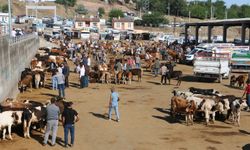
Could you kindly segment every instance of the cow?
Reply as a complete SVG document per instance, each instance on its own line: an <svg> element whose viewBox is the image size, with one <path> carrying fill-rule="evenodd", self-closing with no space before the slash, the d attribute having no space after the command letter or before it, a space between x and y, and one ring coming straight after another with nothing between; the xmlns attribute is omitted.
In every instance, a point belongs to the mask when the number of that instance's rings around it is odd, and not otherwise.
<svg viewBox="0 0 250 150"><path fill-rule="evenodd" d="M169 82L170 85L171 78L173 78L177 79L177 83L176 86L180 86L181 83L182 71L172 71L170 70L167 74L167 78Z"/></svg>
<svg viewBox="0 0 250 150"><path fill-rule="evenodd" d="M33 82L32 84L33 79L32 75L26 75L23 79L19 81L18 86L19 89L21 93L26 90L27 87L29 86L31 89L32 92L32 86Z"/></svg>
<svg viewBox="0 0 250 150"><path fill-rule="evenodd" d="M38 125L41 131L45 126L46 116L46 106L43 104L39 102L29 100L25 100L24 102L26 105L27 103L29 107L27 107L23 110L22 117L23 126L24 136L26 138L30 138L30 129L32 125Z"/></svg>
<svg viewBox="0 0 250 150"><path fill-rule="evenodd" d="M234 75L233 74L230 78L230 85L231 87L235 86L236 82L236 76Z"/></svg>
<svg viewBox="0 0 250 150"><path fill-rule="evenodd" d="M11 135L11 129L12 125L16 124L16 122L17 124L19 119L17 113L14 111L5 111L1 113L0 114L0 130L3 130L3 140L7 139L6 138L5 136L6 132L6 128L8 129L9 137L10 141L11 140L13 139Z"/></svg>
<svg viewBox="0 0 250 150"><path fill-rule="evenodd" d="M247 79L247 75L246 74L244 75L240 75L236 78L236 82L239 87L242 88L244 87Z"/></svg>
<svg viewBox="0 0 250 150"><path fill-rule="evenodd" d="M131 69L130 71L132 74L132 79L133 81L133 76L136 75L138 76L138 82L141 82L142 80L143 70L139 68L133 68L135 69Z"/></svg>
<svg viewBox="0 0 250 150"><path fill-rule="evenodd" d="M176 113L181 113L185 114L185 120L187 125L189 125L189 121L193 126L193 116L196 110L196 106L194 102L195 101L187 101L187 100L180 97L174 96L171 99L171 114L174 118Z"/></svg>
<svg viewBox="0 0 250 150"><path fill-rule="evenodd" d="M234 100L233 102L231 102L230 106L230 110L228 112L228 117L227 119L231 118L234 124L236 123L239 127L240 125L240 117L241 109L246 108L244 107L248 107L248 105L247 105L245 100L239 99Z"/></svg>
<svg viewBox="0 0 250 150"><path fill-rule="evenodd" d="M227 99L221 100L217 102L215 100L211 99L204 99L202 103L201 109L199 109L205 113L206 125L210 124L209 123L210 117L211 114L212 116L212 123L214 123L215 119L215 114L218 110L219 113L225 112L224 111L229 109L229 103Z"/></svg>
<svg viewBox="0 0 250 150"><path fill-rule="evenodd" d="M191 87L189 88L190 92L191 92L195 94L210 95L214 95L219 94L219 92L213 89L203 89Z"/></svg>

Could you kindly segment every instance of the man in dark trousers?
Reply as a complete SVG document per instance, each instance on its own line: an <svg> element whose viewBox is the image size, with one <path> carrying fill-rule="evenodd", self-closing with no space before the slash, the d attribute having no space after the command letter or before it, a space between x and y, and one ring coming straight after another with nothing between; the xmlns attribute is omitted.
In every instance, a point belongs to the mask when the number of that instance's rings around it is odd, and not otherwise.
<svg viewBox="0 0 250 150"><path fill-rule="evenodd" d="M68 147L68 132L70 131L71 138L71 142L70 146L73 147L74 143L75 131L75 122L79 121L78 113L72 108L73 103L71 102L69 102L68 105L62 114L62 120L64 128L64 141L65 147Z"/></svg>
<svg viewBox="0 0 250 150"><path fill-rule="evenodd" d="M63 69L62 72L63 70L63 74L65 77L65 87L69 87L69 82L68 78L70 73L70 69L67 63L65 61Z"/></svg>

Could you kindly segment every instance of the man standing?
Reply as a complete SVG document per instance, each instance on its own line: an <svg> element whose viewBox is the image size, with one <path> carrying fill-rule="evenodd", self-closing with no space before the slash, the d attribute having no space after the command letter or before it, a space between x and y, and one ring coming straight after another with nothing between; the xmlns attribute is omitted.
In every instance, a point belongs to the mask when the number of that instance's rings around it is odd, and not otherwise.
<svg viewBox="0 0 250 150"><path fill-rule="evenodd" d="M140 68L142 66L140 65L141 63L140 64L141 59L140 61L140 56L137 54L135 58L135 60L136 68Z"/></svg>
<svg viewBox="0 0 250 150"><path fill-rule="evenodd" d="M47 121L45 134L44 139L43 146L47 145L47 143L51 129L52 131L52 138L51 145L54 146L55 146L56 139L58 126L58 119L60 112L59 107L55 105L56 99L54 98L51 99L51 103L50 105L46 107L46 113L47 117L46 118Z"/></svg>
<svg viewBox="0 0 250 150"><path fill-rule="evenodd" d="M65 77L62 73L57 71L56 78L58 83L59 97L64 98L65 98Z"/></svg>
<svg viewBox="0 0 250 150"><path fill-rule="evenodd" d="M156 58L154 66L154 71L155 77L157 77L159 72L160 67L160 63L158 58Z"/></svg>
<svg viewBox="0 0 250 150"><path fill-rule="evenodd" d="M65 76L65 86L68 87L69 87L69 82L68 78L70 73L70 69L67 63L64 63L64 66L62 71L64 76Z"/></svg>
<svg viewBox="0 0 250 150"><path fill-rule="evenodd" d="M160 70L161 76L161 86L163 84L163 80L164 80L164 84L166 84L167 73L168 71L166 65L163 65Z"/></svg>
<svg viewBox="0 0 250 150"><path fill-rule="evenodd" d="M72 108L73 103L71 102L69 102L68 105L62 114L62 121L64 128L64 141L65 147L68 147L68 133L70 130L71 142L70 146L73 147L74 143L75 131L75 122L79 121L78 113Z"/></svg>
<svg viewBox="0 0 250 150"><path fill-rule="evenodd" d="M115 111L117 122L121 121L120 120L119 116L118 107L119 95L116 91L115 93L115 89L113 86L111 89L111 92L109 104L109 120L111 120L112 109L116 110Z"/></svg>
<svg viewBox="0 0 250 150"><path fill-rule="evenodd" d="M84 88L84 82L85 72L85 68L83 64L81 62L80 67L80 88Z"/></svg>

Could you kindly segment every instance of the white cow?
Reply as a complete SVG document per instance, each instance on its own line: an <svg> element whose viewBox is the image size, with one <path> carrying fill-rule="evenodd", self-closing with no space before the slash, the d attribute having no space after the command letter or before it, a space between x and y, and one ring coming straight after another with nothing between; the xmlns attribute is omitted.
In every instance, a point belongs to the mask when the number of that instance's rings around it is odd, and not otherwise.
<svg viewBox="0 0 250 150"><path fill-rule="evenodd" d="M10 141L11 140L13 139L11 135L11 128L13 124L16 124L21 123L21 118L19 116L21 114L21 110L20 112L18 111L5 111L1 113L0 114L0 130L3 130L3 140L7 139L6 138L5 136L6 132L6 128L8 129L9 137Z"/></svg>

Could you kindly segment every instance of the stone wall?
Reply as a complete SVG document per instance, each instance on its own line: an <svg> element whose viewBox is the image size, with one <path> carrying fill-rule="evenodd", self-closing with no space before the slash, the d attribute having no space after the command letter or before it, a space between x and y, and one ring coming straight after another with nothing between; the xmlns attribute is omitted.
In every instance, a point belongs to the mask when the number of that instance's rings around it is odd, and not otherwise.
<svg viewBox="0 0 250 150"><path fill-rule="evenodd" d="M28 34L30 35L26 35L15 38L11 38L11 39L7 36L0 37L0 102L4 100L9 97L10 98L15 98L18 93L19 93L18 88L18 82L20 79L21 73L25 68L30 66L29 65L31 60L35 55L39 47L39 39L37 35L33 34Z"/></svg>

